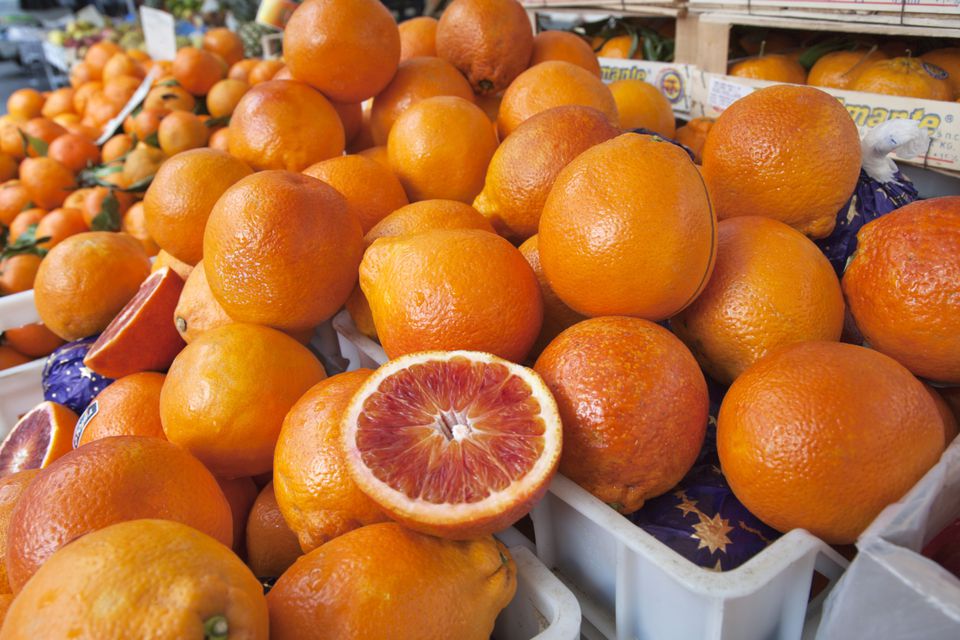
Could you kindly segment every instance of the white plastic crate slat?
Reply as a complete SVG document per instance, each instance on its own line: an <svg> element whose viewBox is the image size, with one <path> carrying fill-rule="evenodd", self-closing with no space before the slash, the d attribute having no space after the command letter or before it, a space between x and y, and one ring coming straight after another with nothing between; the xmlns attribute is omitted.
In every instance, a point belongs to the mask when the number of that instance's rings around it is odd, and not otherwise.
<svg viewBox="0 0 960 640"><path fill-rule="evenodd" d="M510 550L517 567L518 588L512 601L498 616L491 640L577 640L580 635L581 614L578 602L571 591L539 561L534 553L524 546L511 546Z"/></svg>

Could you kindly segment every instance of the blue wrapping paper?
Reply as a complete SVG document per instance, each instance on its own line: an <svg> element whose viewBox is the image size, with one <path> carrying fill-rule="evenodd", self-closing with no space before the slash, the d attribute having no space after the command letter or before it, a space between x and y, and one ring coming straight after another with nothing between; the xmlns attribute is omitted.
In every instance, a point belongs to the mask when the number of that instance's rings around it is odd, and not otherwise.
<svg viewBox="0 0 960 640"><path fill-rule="evenodd" d="M56 402L66 406L79 415L99 392L114 381L94 372L83 364L84 357L98 336L93 336L64 344L48 356L42 375L42 383L45 400Z"/></svg>

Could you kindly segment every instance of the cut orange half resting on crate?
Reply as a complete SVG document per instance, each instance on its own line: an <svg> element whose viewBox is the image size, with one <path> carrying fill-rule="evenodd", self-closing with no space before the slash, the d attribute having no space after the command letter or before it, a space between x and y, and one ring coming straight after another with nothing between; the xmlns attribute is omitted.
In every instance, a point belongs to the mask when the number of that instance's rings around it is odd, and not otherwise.
<svg viewBox="0 0 960 640"><path fill-rule="evenodd" d="M44 401L23 415L0 445L0 478L27 469L42 469L72 449L72 439L78 416L68 408L52 401Z"/></svg>
<svg viewBox="0 0 960 640"><path fill-rule="evenodd" d="M467 351L413 353L385 363L357 390L344 415L342 433L349 472L361 490L394 519L417 531L451 539L473 539L504 529L528 513L544 492L558 465L563 434L556 403L542 379L532 370L486 353Z"/></svg>

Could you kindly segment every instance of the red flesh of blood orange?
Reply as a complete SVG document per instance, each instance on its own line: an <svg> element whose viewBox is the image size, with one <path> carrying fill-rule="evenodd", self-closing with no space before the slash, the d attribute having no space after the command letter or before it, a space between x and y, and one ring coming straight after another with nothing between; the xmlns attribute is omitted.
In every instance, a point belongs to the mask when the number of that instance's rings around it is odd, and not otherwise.
<svg viewBox="0 0 960 640"><path fill-rule="evenodd" d="M72 437L78 416L68 408L55 402L44 401L23 415L0 445L0 478L25 469L42 469L72 449Z"/></svg>

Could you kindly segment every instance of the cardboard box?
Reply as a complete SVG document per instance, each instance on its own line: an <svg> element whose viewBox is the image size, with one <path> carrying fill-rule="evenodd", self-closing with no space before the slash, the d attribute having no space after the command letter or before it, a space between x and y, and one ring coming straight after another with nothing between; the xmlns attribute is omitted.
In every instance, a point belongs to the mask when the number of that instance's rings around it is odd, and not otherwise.
<svg viewBox="0 0 960 640"><path fill-rule="evenodd" d="M681 115L689 115L691 107L690 90L689 91L691 77L696 73L694 66L684 64L610 58L599 58L601 68L602 80L608 84L618 80L629 79L638 79L654 85L661 91L671 104L675 113Z"/></svg>

